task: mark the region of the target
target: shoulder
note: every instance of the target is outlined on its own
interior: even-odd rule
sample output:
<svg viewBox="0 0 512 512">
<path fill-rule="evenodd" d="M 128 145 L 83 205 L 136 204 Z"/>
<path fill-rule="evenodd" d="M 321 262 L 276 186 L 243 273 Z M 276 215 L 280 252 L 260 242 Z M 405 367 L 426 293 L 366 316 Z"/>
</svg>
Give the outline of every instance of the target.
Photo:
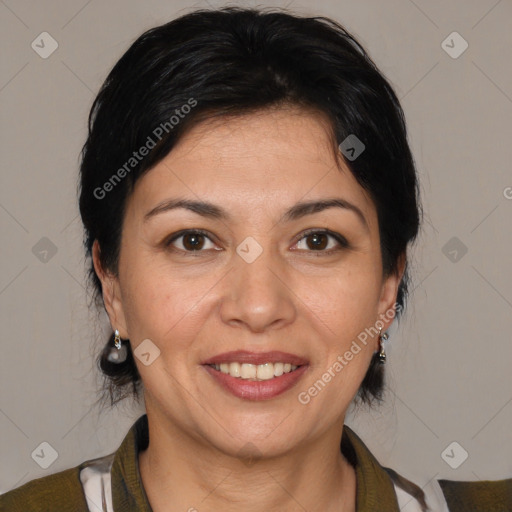
<svg viewBox="0 0 512 512">
<path fill-rule="evenodd" d="M 440 479 L 441 480 L 432 479 L 421 489 L 413 483 L 402 477 L 389 468 L 384 468 L 392 478 L 401 512 L 431 511 L 440 512 L 512 512 L 512 479 L 508 479 L 493 481 L 456 481 Z M 414 498 L 417 502 L 413 502 L 410 498 Z"/>
<path fill-rule="evenodd" d="M 425 512 L 429 511 L 442 512 L 450 512 L 441 488 L 437 480 L 432 479 L 425 485 L 421 488 L 414 483 L 400 475 L 390 468 L 385 467 L 384 469 L 389 475 L 393 483 L 400 511 L 403 512 Z"/>
<path fill-rule="evenodd" d="M 389 500 L 389 488 L 391 484 L 392 492 L 396 499 L 395 506 L 402 512 L 512 512 L 512 479 L 479 481 L 456 481 L 431 478 L 424 486 L 420 487 L 390 468 L 381 466 L 355 432 L 345 425 L 344 430 L 350 443 L 344 442 L 342 437 L 342 451 L 353 465 L 359 466 L 358 476 L 365 491 L 359 496 L 363 501 L 369 495 L 374 494 L 382 503 L 382 497 L 386 492 Z M 375 506 L 376 500 L 372 499 L 369 507 L 361 510 L 376 510 Z M 384 480 L 389 480 L 389 485 Z"/>
<path fill-rule="evenodd" d="M 345 425 L 344 432 L 346 439 L 342 443 L 342 452 L 356 469 L 357 483 L 357 494 L 358 510 L 377 510 L 381 511 L 422 512 L 430 511 L 443 512 L 448 512 L 440 488 L 424 489 L 402 476 L 392 469 L 382 466 L 355 432 Z"/>
<path fill-rule="evenodd" d="M 83 512 L 88 511 L 80 479 L 80 465 L 54 474 L 35 479 L 23 485 L 0 496 L 0 510 L 12 512 Z"/>
<path fill-rule="evenodd" d="M 505 480 L 485 481 L 462 481 L 440 480 L 438 481 L 447 502 L 450 512 L 468 511 L 469 510 L 477 512 L 506 512 L 512 510 L 512 479 L 503 479 Z"/>
</svg>

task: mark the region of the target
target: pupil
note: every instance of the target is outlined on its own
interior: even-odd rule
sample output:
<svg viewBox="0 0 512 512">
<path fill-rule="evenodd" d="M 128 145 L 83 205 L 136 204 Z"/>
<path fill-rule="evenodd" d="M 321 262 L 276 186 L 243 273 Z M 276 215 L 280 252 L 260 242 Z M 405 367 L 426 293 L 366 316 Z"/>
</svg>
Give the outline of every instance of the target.
<svg viewBox="0 0 512 512">
<path fill-rule="evenodd" d="M 320 237 L 323 237 L 323 242 L 325 242 L 326 238 L 327 237 L 323 234 L 312 234 L 314 235 L 310 235 L 310 239 L 313 239 L 314 241 L 311 248 L 321 249 L 325 248 L 325 243 L 322 243 L 322 240 L 319 240 Z"/>
<path fill-rule="evenodd" d="M 201 241 L 202 235 L 200 234 L 186 234 L 184 238 L 184 246 L 188 249 L 196 250 L 202 246 Z M 192 241 L 189 244 L 188 241 Z"/>
</svg>

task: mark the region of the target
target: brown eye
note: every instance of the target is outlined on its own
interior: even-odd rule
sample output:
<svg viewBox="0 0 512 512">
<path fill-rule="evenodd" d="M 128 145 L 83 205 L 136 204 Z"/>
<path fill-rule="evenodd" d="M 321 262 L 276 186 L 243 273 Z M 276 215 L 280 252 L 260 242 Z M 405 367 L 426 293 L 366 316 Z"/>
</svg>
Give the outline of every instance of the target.
<svg viewBox="0 0 512 512">
<path fill-rule="evenodd" d="M 196 233 L 187 234 L 183 235 L 183 245 L 186 250 L 199 250 L 203 248 L 204 242 L 204 235 Z"/>
<path fill-rule="evenodd" d="M 323 250 L 328 244 L 328 236 L 323 233 L 317 233 L 306 236 L 307 243 L 308 248 L 315 250 L 315 249 L 319 250 Z"/>
<path fill-rule="evenodd" d="M 311 230 L 305 233 L 296 245 L 303 244 L 303 247 L 298 247 L 299 249 L 303 249 L 307 251 L 330 253 L 344 248 L 348 248 L 349 244 L 344 237 L 337 233 L 326 230 Z M 330 243 L 330 239 L 334 241 L 334 243 Z"/>
<path fill-rule="evenodd" d="M 189 230 L 187 231 L 183 231 L 173 235 L 171 239 L 166 242 L 166 246 L 177 251 L 186 252 L 203 252 L 208 249 L 213 249 L 214 245 L 209 236 L 201 231 L 195 230 Z M 209 242 L 210 247 L 207 246 Z"/>
</svg>

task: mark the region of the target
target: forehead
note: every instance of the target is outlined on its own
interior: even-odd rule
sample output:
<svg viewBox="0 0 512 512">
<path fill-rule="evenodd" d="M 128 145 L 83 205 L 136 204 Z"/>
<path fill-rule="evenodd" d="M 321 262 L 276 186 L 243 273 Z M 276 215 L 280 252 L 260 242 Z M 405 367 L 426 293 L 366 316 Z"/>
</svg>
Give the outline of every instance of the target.
<svg viewBox="0 0 512 512">
<path fill-rule="evenodd" d="M 326 119 L 322 114 L 293 107 L 268 109 L 239 116 L 214 118 L 203 122 L 193 127 L 176 145 L 169 156 L 171 161 L 185 160 L 203 161 L 214 158 L 220 169 L 234 165 L 238 167 L 246 159 L 245 166 L 259 165 L 260 172 L 277 172 L 282 175 L 276 167 L 281 160 L 284 168 L 288 162 L 295 162 L 294 168 L 298 160 L 304 159 L 308 162 L 323 162 L 326 166 L 335 164 L 330 136 L 330 127 Z M 265 168 L 264 164 L 271 163 L 275 164 Z"/>
<path fill-rule="evenodd" d="M 138 180 L 131 200 L 135 202 L 138 210 L 147 210 L 170 197 L 186 197 L 192 199 L 205 199 L 222 204 L 225 209 L 242 209 L 257 212 L 263 207 L 267 210 L 287 206 L 303 200 L 340 196 L 356 204 L 370 219 L 374 214 L 374 206 L 367 192 L 359 185 L 341 157 L 335 158 L 329 125 L 324 117 L 313 112 L 294 109 L 264 110 L 263 111 L 236 117 L 217 118 L 197 124 L 185 135 L 162 161 Z"/>
</svg>

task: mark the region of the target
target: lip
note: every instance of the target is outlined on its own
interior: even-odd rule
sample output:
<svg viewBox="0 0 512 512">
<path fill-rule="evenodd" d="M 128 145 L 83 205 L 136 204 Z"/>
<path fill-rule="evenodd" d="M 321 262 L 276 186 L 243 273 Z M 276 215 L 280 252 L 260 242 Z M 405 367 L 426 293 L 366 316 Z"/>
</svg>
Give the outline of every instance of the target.
<svg viewBox="0 0 512 512">
<path fill-rule="evenodd" d="M 280 362 L 287 363 L 298 366 L 304 366 L 308 364 L 307 360 L 297 355 L 280 351 L 252 352 L 241 350 L 236 351 L 231 351 L 216 355 L 201 363 L 201 364 L 206 365 L 226 363 L 236 362 L 250 364 L 259 365 L 264 364 L 269 362 L 274 363 Z"/>
<path fill-rule="evenodd" d="M 307 364 L 299 366 L 296 370 L 268 380 L 254 381 L 233 377 L 229 374 L 225 374 L 208 365 L 217 363 L 209 363 L 202 366 L 221 387 L 237 397 L 243 399 L 256 401 L 269 400 L 278 396 L 293 387 L 301 378 L 307 370 L 309 366 Z M 228 362 L 224 358 L 223 362 Z M 267 358 L 266 362 L 270 362 Z"/>
</svg>

